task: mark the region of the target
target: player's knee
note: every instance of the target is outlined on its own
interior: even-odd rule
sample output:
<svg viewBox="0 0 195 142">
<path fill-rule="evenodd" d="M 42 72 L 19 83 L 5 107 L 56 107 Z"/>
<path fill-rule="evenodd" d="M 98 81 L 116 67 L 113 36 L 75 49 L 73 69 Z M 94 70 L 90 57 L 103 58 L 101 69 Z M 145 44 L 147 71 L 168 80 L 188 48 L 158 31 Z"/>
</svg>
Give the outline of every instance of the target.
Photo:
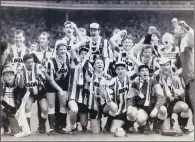
<svg viewBox="0 0 195 142">
<path fill-rule="evenodd" d="M 44 114 L 48 114 L 48 108 L 46 107 L 42 107 L 41 110 L 42 113 Z"/>
<path fill-rule="evenodd" d="M 77 115 L 78 111 L 78 107 L 77 103 L 73 100 L 70 100 L 68 104 L 69 108 L 72 113 L 76 113 Z"/>
<path fill-rule="evenodd" d="M 138 125 L 141 126 L 145 124 L 148 118 L 146 114 L 144 113 L 139 113 L 137 116 L 136 120 Z"/>
<path fill-rule="evenodd" d="M 55 106 L 55 102 L 51 101 L 48 101 L 47 106 L 48 104 L 48 108 L 54 108 Z"/>
<path fill-rule="evenodd" d="M 31 111 L 29 106 L 25 106 L 25 113 L 29 113 Z"/>
<path fill-rule="evenodd" d="M 117 106 L 114 102 L 110 102 L 108 105 L 108 107 L 109 111 L 110 111 L 115 114 L 117 112 L 118 108 Z"/>
<path fill-rule="evenodd" d="M 180 107 L 181 109 L 181 115 L 180 113 L 181 117 L 185 118 L 188 117 L 189 117 L 189 107 L 186 103 L 182 103 Z"/>
<path fill-rule="evenodd" d="M 161 106 L 159 109 L 159 113 L 162 115 L 166 115 L 167 113 L 167 108 L 165 106 Z"/>
<path fill-rule="evenodd" d="M 183 112 L 187 113 L 189 111 L 189 107 L 186 103 L 182 103 L 180 106 L 181 110 L 181 112 Z"/>
<path fill-rule="evenodd" d="M 165 106 L 161 106 L 159 109 L 158 116 L 159 119 L 164 120 L 166 119 L 167 115 L 167 108 Z"/>
<path fill-rule="evenodd" d="M 127 119 L 131 121 L 135 121 L 137 116 L 137 108 L 134 107 L 130 109 L 128 107 L 127 114 Z"/>
</svg>

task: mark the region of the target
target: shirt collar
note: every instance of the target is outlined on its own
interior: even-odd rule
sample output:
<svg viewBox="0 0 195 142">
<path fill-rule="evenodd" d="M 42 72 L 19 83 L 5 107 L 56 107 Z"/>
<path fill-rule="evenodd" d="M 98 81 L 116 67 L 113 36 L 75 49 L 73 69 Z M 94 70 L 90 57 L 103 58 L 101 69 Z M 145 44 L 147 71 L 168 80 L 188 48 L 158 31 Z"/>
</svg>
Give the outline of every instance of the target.
<svg viewBox="0 0 195 142">
<path fill-rule="evenodd" d="M 141 80 L 141 76 L 140 79 L 140 83 L 144 83 L 146 81 L 142 79 Z M 148 79 L 147 78 L 146 82 L 149 82 L 149 78 L 150 80 L 149 76 Z"/>
<path fill-rule="evenodd" d="M 46 51 L 46 53 L 49 49 L 48 45 L 45 51 L 42 50 L 41 45 L 39 48 L 39 51 L 44 52 Z"/>
</svg>

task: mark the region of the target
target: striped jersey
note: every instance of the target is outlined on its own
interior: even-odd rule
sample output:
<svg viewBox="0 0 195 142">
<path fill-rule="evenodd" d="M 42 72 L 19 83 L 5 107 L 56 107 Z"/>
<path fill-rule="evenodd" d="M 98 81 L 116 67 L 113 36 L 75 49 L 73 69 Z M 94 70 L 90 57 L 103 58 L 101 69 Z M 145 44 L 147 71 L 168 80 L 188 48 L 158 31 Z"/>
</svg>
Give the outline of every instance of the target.
<svg viewBox="0 0 195 142">
<path fill-rule="evenodd" d="M 61 81 L 65 80 L 65 79 L 69 72 L 70 58 L 71 57 L 67 54 L 66 53 L 66 58 L 64 62 L 61 62 L 58 58 L 57 56 L 50 59 L 47 63 L 46 68 L 47 72 L 51 78 L 55 80 L 56 81 Z"/>
<path fill-rule="evenodd" d="M 161 49 L 160 48 L 160 53 L 161 57 L 164 57 L 170 59 L 173 64 L 175 62 L 177 57 L 179 54 L 179 48 L 177 46 L 173 46 L 168 49 L 165 48 L 165 47 Z"/>
<path fill-rule="evenodd" d="M 141 56 L 138 58 L 143 64 L 148 65 L 149 69 L 150 77 L 152 76 L 154 72 L 158 70 L 160 67 L 159 62 L 158 64 L 159 60 L 156 56 L 152 55 L 149 61 L 147 62 L 145 61 L 143 56 L 139 55 Z"/>
<path fill-rule="evenodd" d="M 90 36 L 90 41 L 86 43 L 85 47 L 89 49 L 93 49 L 91 50 L 93 51 L 91 56 L 90 58 L 90 62 L 93 62 L 95 58 L 99 57 L 100 56 L 104 57 L 104 58 L 108 57 L 112 57 L 112 52 L 109 46 L 109 44 L 107 40 L 101 37 L 96 42 L 92 41 L 92 39 Z"/>
<path fill-rule="evenodd" d="M 13 93 L 14 87 L 7 87 L 5 88 L 5 92 L 4 99 L 3 100 L 9 105 L 13 107 L 15 107 L 15 102 L 14 98 L 15 100 Z"/>
<path fill-rule="evenodd" d="M 184 88 L 183 88 L 181 80 L 179 76 L 172 74 L 171 74 L 167 77 L 164 76 L 160 70 L 159 73 L 159 74 L 155 76 L 155 78 L 161 86 L 163 89 L 166 96 L 165 88 L 164 90 L 165 86 L 164 82 L 165 84 L 166 82 L 166 84 L 169 89 L 171 94 L 174 96 L 174 92 L 173 89 L 180 89 L 180 92 L 183 92 L 184 90 Z"/>
<path fill-rule="evenodd" d="M 64 43 L 66 46 L 68 51 L 70 52 L 72 46 L 77 43 L 77 38 L 74 36 L 73 36 L 70 38 L 69 38 L 65 36 L 65 37 L 61 39 L 56 41 L 55 46 L 55 50 L 57 46 L 59 43 Z M 55 52 L 57 51 L 54 51 L 53 55 L 55 55 Z"/>
<path fill-rule="evenodd" d="M 122 50 L 121 49 L 120 54 L 119 52 L 117 59 L 116 57 L 116 61 L 121 61 L 125 63 L 126 64 L 126 68 L 128 72 L 130 72 L 134 70 L 135 66 L 134 62 L 133 62 L 128 58 L 128 54 L 131 54 L 126 52 Z"/>
<path fill-rule="evenodd" d="M 158 82 L 154 79 L 150 79 L 150 78 L 146 81 L 143 80 L 139 77 L 137 77 L 135 81 L 135 82 L 132 83 L 132 87 L 135 91 L 134 90 L 134 95 L 132 96 L 134 99 L 134 105 L 139 108 L 141 108 L 145 106 L 150 106 L 150 102 L 152 96 L 153 97 L 155 92 L 152 91 L 154 86 L 158 84 Z"/>
<path fill-rule="evenodd" d="M 97 89 L 100 85 L 104 87 L 106 87 L 106 85 L 108 81 L 104 76 L 100 76 L 102 77 L 95 75 L 97 74 L 92 74 L 92 75 L 89 87 L 88 90 L 89 88 L 89 98 L 87 104 L 88 108 L 94 110 L 99 111 L 99 106 L 101 106 L 105 104 L 106 100 L 101 96 L 97 94 Z"/>
<path fill-rule="evenodd" d="M 75 65 L 74 67 L 71 67 L 70 72 L 69 89 L 68 94 L 69 92 L 69 98 L 70 100 L 74 100 L 78 102 L 79 103 L 86 104 L 87 98 L 86 93 L 83 93 L 84 86 L 86 82 L 85 79 L 85 74 L 86 72 L 90 72 L 92 74 L 90 70 L 90 66 L 92 69 L 92 67 L 88 60 L 85 62 L 83 68 L 81 66 L 81 62 L 79 62 L 76 58 L 72 61 L 74 61 Z"/>
<path fill-rule="evenodd" d="M 129 77 L 127 75 L 123 81 L 120 81 L 118 77 L 113 78 L 110 84 L 109 83 L 109 88 L 111 89 L 113 93 L 111 93 L 113 99 L 113 103 L 114 102 L 117 104 L 118 108 L 117 112 L 114 114 L 113 114 L 110 112 L 109 111 L 110 115 L 111 115 L 115 116 L 126 112 L 127 111 L 126 107 L 127 109 L 127 100 L 130 92 L 131 82 Z"/>
<path fill-rule="evenodd" d="M 45 66 L 47 62 L 51 57 L 52 59 L 52 55 L 53 51 L 49 46 L 47 51 L 42 51 L 41 48 L 38 48 L 37 51 L 34 52 L 34 53 L 37 57 L 42 65 Z"/>
<path fill-rule="evenodd" d="M 24 79 L 25 87 L 29 90 L 32 95 L 38 95 L 39 91 L 43 88 L 44 85 L 43 80 L 45 80 L 45 74 L 44 76 L 43 72 L 45 69 L 42 65 L 34 63 L 32 68 L 33 69 L 29 71 L 29 69 L 28 71 L 24 65 L 23 71 L 24 75 Z"/>
<path fill-rule="evenodd" d="M 9 55 L 8 55 L 9 57 L 8 62 L 12 64 L 15 70 L 19 67 L 21 67 L 23 64 L 23 57 L 26 53 L 30 53 L 30 50 L 24 45 L 19 49 L 15 44 L 11 46 L 9 50 Z"/>
</svg>

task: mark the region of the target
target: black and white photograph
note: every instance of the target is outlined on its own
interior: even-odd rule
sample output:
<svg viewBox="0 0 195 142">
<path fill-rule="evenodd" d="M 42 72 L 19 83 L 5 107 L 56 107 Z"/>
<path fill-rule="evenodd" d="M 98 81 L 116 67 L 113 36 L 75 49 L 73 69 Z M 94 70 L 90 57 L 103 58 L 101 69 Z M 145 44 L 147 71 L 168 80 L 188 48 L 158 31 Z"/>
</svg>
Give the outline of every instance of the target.
<svg viewBox="0 0 195 142">
<path fill-rule="evenodd" d="M 0 119 L 1 141 L 194 141 L 194 119 L 195 97 L 194 66 L 194 0 L 94 0 L 50 0 L 6 1 L 2 0 L 1 5 L 1 27 L 0 32 L 1 40 L 0 49 L 1 53 L 0 86 Z"/>
</svg>

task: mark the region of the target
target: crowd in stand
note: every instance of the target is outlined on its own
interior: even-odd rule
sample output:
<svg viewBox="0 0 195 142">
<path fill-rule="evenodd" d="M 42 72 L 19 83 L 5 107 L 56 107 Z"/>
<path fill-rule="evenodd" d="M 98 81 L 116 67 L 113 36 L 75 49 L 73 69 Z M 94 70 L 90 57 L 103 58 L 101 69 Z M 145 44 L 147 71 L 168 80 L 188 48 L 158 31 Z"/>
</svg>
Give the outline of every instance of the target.
<svg viewBox="0 0 195 142">
<path fill-rule="evenodd" d="M 173 16 L 173 15 L 188 22 L 190 26 L 193 26 L 193 12 L 168 12 L 170 13 L 162 12 L 134 12 L 130 11 L 120 12 L 97 12 L 99 11 L 94 12 L 92 11 L 88 12 L 82 11 L 76 12 L 69 12 L 69 19 L 78 23 L 79 27 L 84 27 L 89 34 L 89 24 L 91 21 L 95 21 L 101 24 L 101 35 L 107 38 L 110 37 L 114 29 L 119 28 L 119 29 L 123 28 L 130 32 L 135 40 L 135 41 L 139 41 L 144 35 L 147 31 L 147 27 L 150 25 L 155 25 L 163 35 L 167 31 L 174 32 L 169 28 L 172 26 L 166 26 L 171 24 L 169 22 Z M 28 45 L 32 40 L 37 40 L 36 36 L 37 37 L 41 32 L 46 30 L 50 35 L 51 40 L 49 45 L 54 48 L 55 40 L 61 38 L 65 35 L 62 30 L 61 25 L 65 19 L 65 12 L 55 11 L 50 11 L 42 12 L 45 10 L 35 11 L 31 9 L 28 9 L 24 12 L 21 10 L 17 12 L 11 12 L 7 10 L 3 11 L 2 9 L 2 13 L 1 26 L 4 28 L 1 28 L 1 39 L 7 40 L 13 43 L 13 31 L 18 28 L 23 29 L 26 34 L 26 41 Z M 77 17 L 78 13 L 82 16 Z M 3 18 L 3 12 L 6 15 Z M 50 18 L 48 23 L 47 17 Z M 56 21 L 55 17 L 59 17 Z M 51 17 L 48 15 L 54 15 Z"/>
</svg>

